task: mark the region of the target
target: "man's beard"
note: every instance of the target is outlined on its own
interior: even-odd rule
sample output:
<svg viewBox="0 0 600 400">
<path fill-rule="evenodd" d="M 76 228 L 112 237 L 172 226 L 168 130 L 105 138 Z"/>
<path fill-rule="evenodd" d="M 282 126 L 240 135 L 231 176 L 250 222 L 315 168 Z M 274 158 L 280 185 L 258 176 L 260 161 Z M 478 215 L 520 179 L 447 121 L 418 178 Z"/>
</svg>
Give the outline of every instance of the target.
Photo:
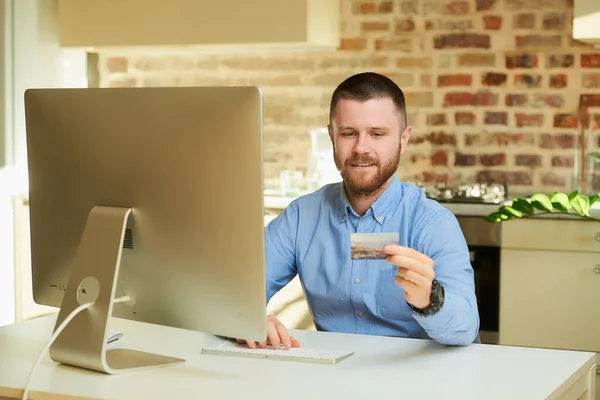
<svg viewBox="0 0 600 400">
<path fill-rule="evenodd" d="M 334 147 L 334 161 L 343 179 L 347 191 L 358 197 L 368 197 L 374 193 L 391 178 L 398 169 L 401 152 L 401 147 L 399 147 L 395 156 L 382 165 L 377 160 L 362 156 L 357 156 L 347 160 L 342 166 Z M 360 167 L 352 167 L 352 164 L 371 164 L 376 171 L 368 171 L 360 172 Z"/>
</svg>

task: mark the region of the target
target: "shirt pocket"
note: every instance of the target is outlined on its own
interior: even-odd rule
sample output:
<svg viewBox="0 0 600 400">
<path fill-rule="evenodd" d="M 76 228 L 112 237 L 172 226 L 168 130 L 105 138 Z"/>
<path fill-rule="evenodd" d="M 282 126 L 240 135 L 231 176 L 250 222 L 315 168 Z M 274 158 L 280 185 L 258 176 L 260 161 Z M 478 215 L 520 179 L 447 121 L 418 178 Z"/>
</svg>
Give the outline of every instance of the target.
<svg viewBox="0 0 600 400">
<path fill-rule="evenodd" d="M 380 275 L 380 279 L 377 297 L 377 301 L 380 315 L 384 318 L 392 320 L 413 321 L 413 311 L 409 306 L 405 299 L 403 289 L 395 283 L 394 279 L 396 275 L 396 266 L 385 266 L 385 270 Z"/>
</svg>

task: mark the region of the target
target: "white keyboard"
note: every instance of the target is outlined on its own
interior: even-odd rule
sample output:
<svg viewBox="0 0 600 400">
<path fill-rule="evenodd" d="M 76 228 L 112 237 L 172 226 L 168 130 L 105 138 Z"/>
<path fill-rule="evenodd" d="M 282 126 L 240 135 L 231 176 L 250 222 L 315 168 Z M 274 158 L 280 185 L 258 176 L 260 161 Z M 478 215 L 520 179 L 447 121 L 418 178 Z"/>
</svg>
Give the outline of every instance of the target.
<svg viewBox="0 0 600 400">
<path fill-rule="evenodd" d="M 203 348 L 202 354 L 265 359 L 288 361 L 316 363 L 333 365 L 341 362 L 354 354 L 353 352 L 345 351 L 329 351 L 306 348 L 272 349 L 272 347 L 251 349 L 245 344 L 240 344 L 236 342 L 227 342 L 216 346 Z"/>
</svg>

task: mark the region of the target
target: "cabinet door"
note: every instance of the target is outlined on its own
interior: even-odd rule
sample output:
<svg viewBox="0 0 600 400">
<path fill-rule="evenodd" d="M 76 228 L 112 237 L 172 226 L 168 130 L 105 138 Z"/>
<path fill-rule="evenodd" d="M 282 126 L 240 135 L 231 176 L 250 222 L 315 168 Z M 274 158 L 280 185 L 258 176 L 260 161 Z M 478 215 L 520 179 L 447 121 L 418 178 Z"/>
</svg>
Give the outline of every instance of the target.
<svg viewBox="0 0 600 400">
<path fill-rule="evenodd" d="M 600 352 L 600 253 L 588 253 L 518 250 L 509 249 L 501 251 L 500 303 L 499 344 L 590 351 Z"/>
</svg>

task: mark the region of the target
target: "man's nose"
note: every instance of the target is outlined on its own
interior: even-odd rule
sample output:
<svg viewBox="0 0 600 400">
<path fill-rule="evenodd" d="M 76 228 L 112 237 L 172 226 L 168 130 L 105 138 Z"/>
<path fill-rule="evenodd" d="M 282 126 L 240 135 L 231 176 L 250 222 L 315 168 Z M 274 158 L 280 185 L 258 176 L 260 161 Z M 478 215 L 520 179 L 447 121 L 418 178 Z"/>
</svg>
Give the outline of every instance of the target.
<svg viewBox="0 0 600 400">
<path fill-rule="evenodd" d="M 369 138 L 367 134 L 360 133 L 362 134 L 357 135 L 357 139 L 356 139 L 354 147 L 354 151 L 357 153 L 368 153 L 370 150 L 369 142 Z"/>
</svg>

